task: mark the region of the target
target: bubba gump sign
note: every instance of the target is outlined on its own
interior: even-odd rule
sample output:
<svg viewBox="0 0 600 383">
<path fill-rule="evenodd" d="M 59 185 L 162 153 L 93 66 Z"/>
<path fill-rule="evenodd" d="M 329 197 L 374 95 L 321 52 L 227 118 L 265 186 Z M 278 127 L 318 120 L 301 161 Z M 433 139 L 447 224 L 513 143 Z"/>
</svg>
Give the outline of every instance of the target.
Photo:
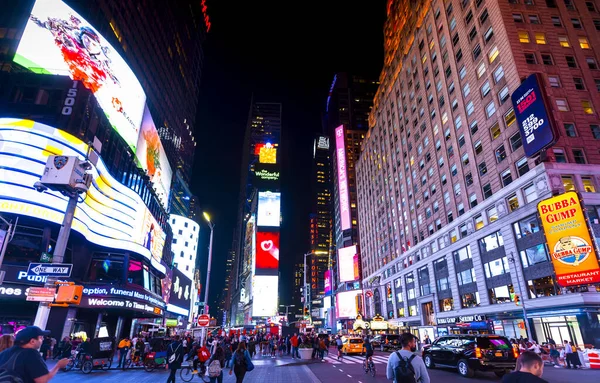
<svg viewBox="0 0 600 383">
<path fill-rule="evenodd" d="M 576 192 L 571 191 L 542 201 L 538 204 L 538 209 L 556 276 L 558 284 L 564 287 L 590 284 L 600 282 L 600 269 L 593 239 L 590 233 L 579 196 Z"/>
</svg>

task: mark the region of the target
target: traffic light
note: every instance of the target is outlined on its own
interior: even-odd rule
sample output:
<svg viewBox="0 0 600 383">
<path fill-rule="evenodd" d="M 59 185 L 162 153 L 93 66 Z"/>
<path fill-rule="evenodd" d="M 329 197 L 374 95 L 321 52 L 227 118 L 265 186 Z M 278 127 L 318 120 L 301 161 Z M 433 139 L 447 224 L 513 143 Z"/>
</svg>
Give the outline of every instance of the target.
<svg viewBox="0 0 600 383">
<path fill-rule="evenodd" d="M 520 296 L 519 294 L 515 294 L 515 296 L 514 301 L 517 306 L 520 306 L 521 304 L 520 300 Z"/>
<path fill-rule="evenodd" d="M 306 307 L 304 309 L 304 316 L 309 316 L 309 309 L 310 308 Z"/>
</svg>

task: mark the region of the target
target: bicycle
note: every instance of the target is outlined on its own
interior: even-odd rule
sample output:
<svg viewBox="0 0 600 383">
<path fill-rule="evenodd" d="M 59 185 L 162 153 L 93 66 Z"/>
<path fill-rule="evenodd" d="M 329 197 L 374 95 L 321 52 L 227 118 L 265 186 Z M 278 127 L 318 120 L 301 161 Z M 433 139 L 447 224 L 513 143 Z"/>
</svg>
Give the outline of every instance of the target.
<svg viewBox="0 0 600 383">
<path fill-rule="evenodd" d="M 196 374 L 204 383 L 209 383 L 211 378 L 206 375 L 207 367 L 204 362 L 199 362 L 199 369 L 195 372 L 193 367 L 193 363 L 190 359 L 187 366 L 182 366 L 180 373 L 181 379 L 185 382 L 190 382 Z"/>
<path fill-rule="evenodd" d="M 375 377 L 376 373 L 376 368 L 374 363 L 371 357 L 368 357 L 363 363 L 363 368 L 365 372 L 365 374 L 371 373 L 371 376 Z"/>
</svg>

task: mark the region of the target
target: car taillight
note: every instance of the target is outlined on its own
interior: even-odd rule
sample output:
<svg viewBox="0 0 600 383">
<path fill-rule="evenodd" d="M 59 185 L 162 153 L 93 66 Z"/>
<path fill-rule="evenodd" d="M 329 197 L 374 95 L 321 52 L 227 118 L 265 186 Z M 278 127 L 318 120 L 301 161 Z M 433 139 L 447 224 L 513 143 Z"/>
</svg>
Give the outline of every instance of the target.
<svg viewBox="0 0 600 383">
<path fill-rule="evenodd" d="M 475 354 L 476 358 L 477 358 L 481 359 L 482 357 L 482 353 L 481 348 L 477 347 L 475 349 Z"/>
<path fill-rule="evenodd" d="M 514 347 L 513 348 L 513 354 L 515 358 L 515 359 L 519 357 L 519 352 L 518 348 Z"/>
</svg>

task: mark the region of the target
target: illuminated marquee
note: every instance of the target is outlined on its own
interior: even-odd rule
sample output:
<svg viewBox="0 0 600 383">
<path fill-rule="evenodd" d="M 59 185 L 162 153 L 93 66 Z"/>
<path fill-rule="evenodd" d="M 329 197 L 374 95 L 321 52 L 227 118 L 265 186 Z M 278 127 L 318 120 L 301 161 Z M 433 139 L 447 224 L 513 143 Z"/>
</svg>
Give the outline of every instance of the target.
<svg viewBox="0 0 600 383">
<path fill-rule="evenodd" d="M 341 125 L 335 129 L 336 141 L 336 147 L 337 167 L 339 198 L 341 221 L 341 229 L 346 230 L 351 228 L 351 215 L 349 201 L 349 196 L 347 174 L 344 129 L 343 125 Z"/>
<path fill-rule="evenodd" d="M 33 121 L 8 118 L 0 118 L 0 165 L 0 212 L 27 215 L 61 225 L 67 204 L 67 198 L 58 192 L 48 191 L 40 194 L 33 188 L 33 184 L 40 179 L 49 155 L 60 155 L 84 157 L 89 147 L 77 138 L 63 131 Z M 160 264 L 166 235 L 148 209 L 139 195 L 114 179 L 100 158 L 96 167 L 92 169 L 93 181 L 83 202 L 78 205 L 73 222 L 73 229 L 79 232 L 88 240 L 99 245 L 137 253 L 148 259 L 155 268 L 164 274 L 166 268 Z"/>
<path fill-rule="evenodd" d="M 590 284 L 600 282 L 600 269 L 593 239 L 590 233 L 578 193 L 571 191 L 539 202 L 538 209 L 552 261 L 555 270 L 557 283 L 562 287 Z"/>
<path fill-rule="evenodd" d="M 273 164 L 277 163 L 277 150 L 274 146 L 269 143 L 268 143 L 263 146 L 260 147 L 259 152 L 259 162 L 262 163 Z"/>
</svg>

